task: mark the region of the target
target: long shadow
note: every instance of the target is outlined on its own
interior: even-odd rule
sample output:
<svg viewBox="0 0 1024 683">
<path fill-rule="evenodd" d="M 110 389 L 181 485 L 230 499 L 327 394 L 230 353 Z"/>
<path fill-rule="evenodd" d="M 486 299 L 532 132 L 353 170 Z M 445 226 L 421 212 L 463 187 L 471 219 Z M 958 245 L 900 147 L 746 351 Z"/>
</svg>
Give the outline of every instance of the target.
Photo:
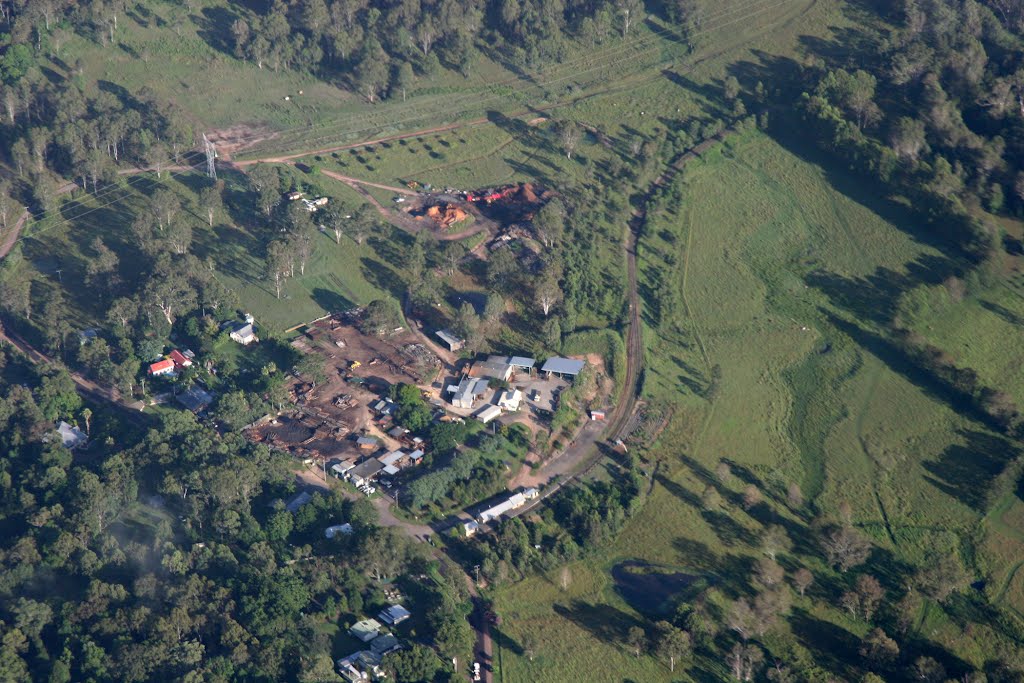
<svg viewBox="0 0 1024 683">
<path fill-rule="evenodd" d="M 525 650 L 519 642 L 509 636 L 504 630 L 492 627 L 490 630 L 491 635 L 497 645 L 503 650 L 508 650 L 519 656 L 524 654 Z"/>
<path fill-rule="evenodd" d="M 921 366 L 904 350 L 892 342 L 855 324 L 837 317 L 830 312 L 822 309 L 821 312 L 830 323 L 888 366 L 890 370 L 902 376 L 923 391 L 928 396 L 945 404 L 957 413 L 964 415 L 996 431 L 1003 428 L 994 418 L 977 407 L 972 397 Z"/>
<path fill-rule="evenodd" d="M 625 642 L 630 629 L 634 627 L 644 628 L 644 622 L 615 607 L 604 604 L 593 604 L 578 600 L 574 600 L 568 606 L 556 604 L 552 607 L 555 613 L 567 619 L 600 640 L 611 645 L 619 646 Z"/>
<path fill-rule="evenodd" d="M 666 69 L 661 72 L 676 85 L 686 90 L 696 94 L 704 98 L 708 104 L 712 104 L 716 107 L 718 117 L 727 114 L 724 108 L 723 93 L 721 89 L 710 84 L 700 84 L 674 71 Z"/>
<path fill-rule="evenodd" d="M 960 272 L 957 262 L 941 257 L 925 255 L 905 265 L 908 272 L 904 274 L 888 268 L 879 267 L 871 274 L 865 277 L 849 277 L 821 270 L 810 273 L 805 277 L 806 284 L 823 292 L 838 307 L 848 311 L 860 318 L 870 320 L 881 325 L 888 324 L 895 316 L 901 295 L 906 291 L 920 284 L 937 284 Z"/>
<path fill-rule="evenodd" d="M 756 534 L 739 523 L 727 514 L 722 512 L 705 510 L 701 512 L 702 517 L 712 528 L 722 543 L 727 547 L 744 546 L 754 546 L 757 542 Z"/>
<path fill-rule="evenodd" d="M 698 568 L 709 570 L 717 568 L 720 563 L 720 559 L 716 553 L 705 543 L 684 537 L 680 537 L 673 541 L 673 546 L 678 553 L 683 557 L 688 564 Z"/>
<path fill-rule="evenodd" d="M 829 672 L 845 674 L 849 671 L 849 662 L 860 660 L 857 652 L 859 641 L 855 635 L 829 622 L 817 619 L 807 611 L 797 608 L 788 619 L 795 637 L 811 651 L 816 653 L 817 663 Z M 844 676 L 849 680 L 854 680 L 848 676 Z"/>
<path fill-rule="evenodd" d="M 401 300 L 403 297 L 405 288 L 401 280 L 394 271 L 367 257 L 361 257 L 361 271 L 364 278 L 380 290 L 389 292 L 395 298 Z"/>
<path fill-rule="evenodd" d="M 677 498 L 683 502 L 699 510 L 702 506 L 700 498 L 677 483 L 668 478 L 664 474 L 659 474 L 655 476 L 656 481 Z"/>
<path fill-rule="evenodd" d="M 1018 326 L 1024 325 L 1024 317 L 1021 316 L 998 304 L 985 300 L 981 300 L 980 305 L 987 310 L 997 315 L 1006 322 L 1013 325 Z"/>
<path fill-rule="evenodd" d="M 232 23 L 238 18 L 237 14 L 223 7 L 206 7 L 201 10 L 201 18 L 195 17 L 200 27 L 196 34 L 202 39 L 213 49 L 228 55 L 234 56 L 233 46 L 228 37 L 232 35 L 231 30 Z"/>
<path fill-rule="evenodd" d="M 317 287 L 312 292 L 312 298 L 316 304 L 326 311 L 333 312 L 345 311 L 350 309 L 354 306 L 354 302 L 334 291 Z"/>
<path fill-rule="evenodd" d="M 936 460 L 923 463 L 924 468 L 931 474 L 925 477 L 932 485 L 978 511 L 985 511 L 987 493 L 992 482 L 1017 455 L 1018 451 L 1007 439 L 987 433 L 971 430 L 961 430 L 959 435 L 967 441 L 965 445 L 951 444 Z"/>
</svg>

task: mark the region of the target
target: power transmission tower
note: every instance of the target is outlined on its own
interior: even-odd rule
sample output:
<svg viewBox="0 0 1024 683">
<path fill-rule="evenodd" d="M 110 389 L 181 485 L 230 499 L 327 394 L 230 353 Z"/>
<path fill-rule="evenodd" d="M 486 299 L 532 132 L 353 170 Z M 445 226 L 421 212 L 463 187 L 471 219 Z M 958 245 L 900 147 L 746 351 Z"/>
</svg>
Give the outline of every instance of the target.
<svg viewBox="0 0 1024 683">
<path fill-rule="evenodd" d="M 217 154 L 214 145 L 209 140 L 205 134 L 203 134 L 203 138 L 205 153 L 207 161 L 207 173 L 209 178 L 216 180 L 217 176 L 216 174 L 215 161 Z"/>
</svg>

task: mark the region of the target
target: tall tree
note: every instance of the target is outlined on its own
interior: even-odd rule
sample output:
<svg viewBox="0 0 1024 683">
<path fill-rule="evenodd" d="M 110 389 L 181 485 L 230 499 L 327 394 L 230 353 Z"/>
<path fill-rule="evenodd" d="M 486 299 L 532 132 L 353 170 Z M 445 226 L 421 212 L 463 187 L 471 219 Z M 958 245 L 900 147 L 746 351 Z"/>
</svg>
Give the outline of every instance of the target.
<svg viewBox="0 0 1024 683">
<path fill-rule="evenodd" d="M 201 211 L 206 215 L 209 226 L 213 226 L 215 216 L 222 206 L 223 202 L 222 195 L 223 185 L 223 181 L 217 181 L 216 183 L 205 187 L 200 191 L 198 200 Z"/>
<path fill-rule="evenodd" d="M 265 261 L 267 278 L 272 282 L 275 288 L 276 297 L 280 299 L 284 281 L 287 277 L 289 272 L 289 261 L 288 246 L 282 241 L 278 240 L 271 243 L 268 247 L 267 252 L 267 256 Z"/>
<path fill-rule="evenodd" d="M 674 626 L 670 622 L 663 621 L 658 623 L 658 639 L 657 648 L 659 655 L 669 662 L 670 671 L 674 673 L 674 667 L 678 661 L 689 656 L 692 648 L 690 636 L 687 632 Z"/>
</svg>

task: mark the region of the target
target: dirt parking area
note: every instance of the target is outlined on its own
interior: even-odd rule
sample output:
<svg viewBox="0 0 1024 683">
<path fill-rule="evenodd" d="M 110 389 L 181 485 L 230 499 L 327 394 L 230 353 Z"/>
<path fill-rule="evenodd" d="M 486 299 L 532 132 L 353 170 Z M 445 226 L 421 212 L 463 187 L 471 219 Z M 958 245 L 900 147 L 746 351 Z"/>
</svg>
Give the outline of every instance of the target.
<svg viewBox="0 0 1024 683">
<path fill-rule="evenodd" d="M 290 388 L 297 409 L 280 415 L 250 430 L 249 438 L 287 451 L 298 457 L 316 462 L 358 458 L 355 437 L 364 433 L 383 436 L 373 423 L 371 406 L 387 394 L 391 386 L 398 383 L 429 384 L 441 370 L 441 361 L 409 330 L 399 330 L 383 338 L 363 334 L 357 326 L 361 312 L 356 310 L 326 318 L 309 325 L 291 344 L 302 354 L 318 354 L 324 361 L 326 379 L 314 385 L 305 377 L 295 377 Z"/>
</svg>

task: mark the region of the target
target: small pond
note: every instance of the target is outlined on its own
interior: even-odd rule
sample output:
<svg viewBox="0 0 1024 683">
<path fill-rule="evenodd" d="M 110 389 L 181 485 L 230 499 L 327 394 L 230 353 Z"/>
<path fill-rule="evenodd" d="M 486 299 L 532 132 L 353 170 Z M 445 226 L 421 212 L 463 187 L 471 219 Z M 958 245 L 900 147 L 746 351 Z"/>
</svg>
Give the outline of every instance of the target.
<svg viewBox="0 0 1024 683">
<path fill-rule="evenodd" d="M 644 613 L 657 615 L 665 613 L 673 607 L 678 597 L 697 582 L 706 581 L 707 577 L 701 575 L 683 572 L 674 567 L 652 564 L 642 560 L 628 560 L 616 564 L 611 571 L 616 590 L 634 609 Z"/>
</svg>

